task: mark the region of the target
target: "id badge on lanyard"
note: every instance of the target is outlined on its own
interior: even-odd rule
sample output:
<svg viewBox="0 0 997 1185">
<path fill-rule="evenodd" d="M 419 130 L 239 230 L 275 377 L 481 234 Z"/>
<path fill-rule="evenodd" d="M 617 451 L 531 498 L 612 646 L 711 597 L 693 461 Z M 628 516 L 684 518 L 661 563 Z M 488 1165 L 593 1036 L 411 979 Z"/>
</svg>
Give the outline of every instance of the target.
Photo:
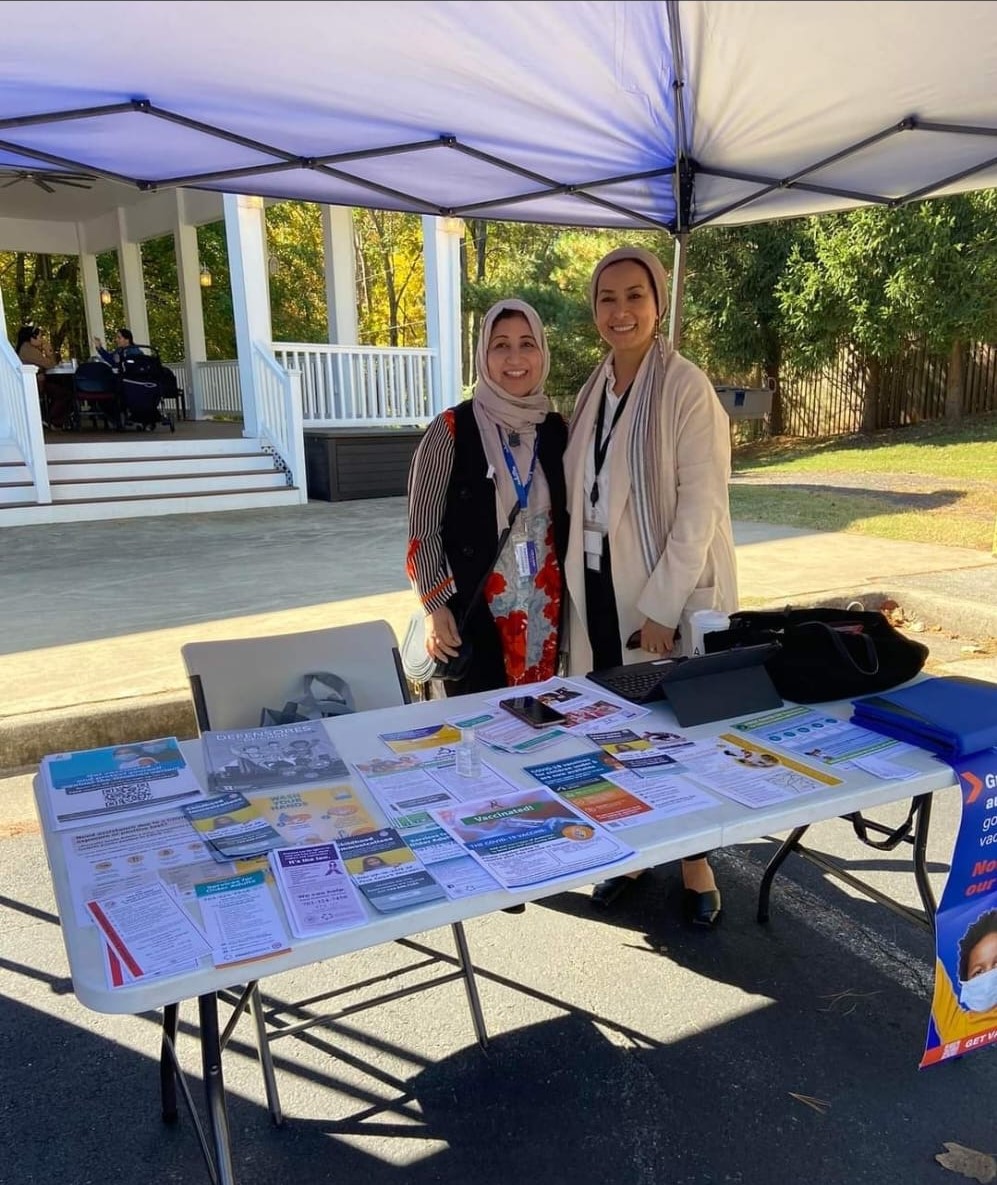
<svg viewBox="0 0 997 1185">
<path fill-rule="evenodd" d="M 520 585 L 529 584 L 538 573 L 538 559 L 536 543 L 528 537 L 528 519 L 527 510 L 529 494 L 533 479 L 537 458 L 538 438 L 534 438 L 534 447 L 530 468 L 525 484 L 521 478 L 515 459 L 499 428 L 499 436 L 504 456 L 516 493 L 520 509 L 513 530 L 513 537 L 517 574 Z"/>
<path fill-rule="evenodd" d="M 527 539 L 516 542 L 515 547 L 515 555 L 518 577 L 520 585 L 525 585 L 531 583 L 538 573 L 538 561 L 536 544 L 531 540 Z"/>
</svg>

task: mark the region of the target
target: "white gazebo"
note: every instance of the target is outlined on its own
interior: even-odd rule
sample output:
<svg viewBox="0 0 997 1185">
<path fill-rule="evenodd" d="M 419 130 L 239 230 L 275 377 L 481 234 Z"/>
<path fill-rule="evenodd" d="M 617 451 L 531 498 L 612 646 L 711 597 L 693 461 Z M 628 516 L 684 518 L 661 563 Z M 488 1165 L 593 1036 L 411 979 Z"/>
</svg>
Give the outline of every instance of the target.
<svg viewBox="0 0 997 1185">
<path fill-rule="evenodd" d="M 90 177 L 84 187 L 58 185 L 59 171 L 26 169 L 22 182 L 0 190 L 0 250 L 79 255 L 88 338 L 107 338 L 97 265 L 98 253 L 116 251 L 126 321 L 138 342 L 150 341 L 140 244 L 168 233 L 173 236 L 185 350 L 182 359 L 166 359 L 184 393 L 186 415 L 197 421 L 217 416 L 241 419 L 241 435 L 201 437 L 197 433 L 109 434 L 98 441 L 73 442 L 70 434 L 45 444 L 34 369 L 22 367 L 5 338 L 0 344 L 0 526 L 45 522 L 281 504 L 306 500 L 304 434 L 308 429 L 344 432 L 424 425 L 438 410 L 459 398 L 459 222 L 424 217 L 428 348 L 392 349 L 358 345 L 352 210 L 322 204 L 328 345 L 273 341 L 263 198 L 178 187 L 150 193 L 106 178 Z M 195 228 L 221 219 L 225 222 L 237 347 L 235 359 L 207 362 L 202 311 L 202 271 Z"/>
</svg>

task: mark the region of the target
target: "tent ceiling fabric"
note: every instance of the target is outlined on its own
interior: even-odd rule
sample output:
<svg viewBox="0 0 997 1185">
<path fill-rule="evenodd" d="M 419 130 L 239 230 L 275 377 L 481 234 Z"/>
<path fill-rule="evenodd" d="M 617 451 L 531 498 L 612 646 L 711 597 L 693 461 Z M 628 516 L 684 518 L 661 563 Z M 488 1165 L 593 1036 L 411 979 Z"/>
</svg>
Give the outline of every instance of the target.
<svg viewBox="0 0 997 1185">
<path fill-rule="evenodd" d="M 1 3 L 6 54 L 0 89 L 0 168 L 74 169 L 144 190 L 182 186 L 358 206 L 572 225 L 682 228 L 706 223 L 733 224 L 997 185 L 997 3 L 854 3 L 729 0 L 549 3 L 444 2 L 284 3 L 41 3 L 25 23 L 23 4 Z M 687 163 L 692 182 L 676 194 L 676 161 Z M 44 193 L 38 191 L 37 218 L 45 218 Z"/>
</svg>

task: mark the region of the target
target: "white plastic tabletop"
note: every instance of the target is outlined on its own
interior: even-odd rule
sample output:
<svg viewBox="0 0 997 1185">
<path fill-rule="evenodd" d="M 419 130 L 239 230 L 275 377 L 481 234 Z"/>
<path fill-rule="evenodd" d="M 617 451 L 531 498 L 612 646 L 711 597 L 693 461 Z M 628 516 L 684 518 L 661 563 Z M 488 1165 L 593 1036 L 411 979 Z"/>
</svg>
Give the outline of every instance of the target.
<svg viewBox="0 0 997 1185">
<path fill-rule="evenodd" d="M 297 941 L 288 953 L 241 967 L 205 967 L 191 973 L 112 989 L 107 984 L 102 950 L 96 928 L 79 926 L 71 894 L 61 831 L 56 832 L 40 780 L 36 778 L 35 792 L 75 993 L 82 1004 L 98 1012 L 133 1014 L 194 997 L 401 938 L 593 883 L 603 870 L 589 870 L 570 879 L 460 899 L 435 902 L 383 915 L 368 907 L 369 919 L 364 926 Z M 914 751 L 903 762 L 918 773 L 912 779 L 887 781 L 855 769 L 835 774 L 843 781 L 764 808 L 751 808 L 726 798 L 706 809 L 616 832 L 620 839 L 635 850 L 635 855 L 603 872 L 612 875 L 670 862 L 689 854 L 748 841 L 816 822 L 956 785 L 950 768 L 926 752 Z M 446 701 L 431 701 L 325 720 L 331 738 L 347 763 L 359 762 L 384 750 L 378 734 L 434 723 L 470 713 L 488 697 L 474 696 Z M 693 728 L 680 728 L 665 704 L 658 704 L 639 726 L 680 732 L 698 741 L 722 734 L 732 721 L 726 720 Z M 523 788 L 536 785 L 522 767 L 541 760 L 489 752 L 486 759 Z M 544 752 L 543 761 L 593 751 L 590 741 L 570 736 Z M 198 740 L 184 743 L 185 756 L 198 776 L 203 772 Z M 382 815 L 358 776 L 353 781 L 360 797 L 372 807 L 375 818 Z M 821 705 L 832 714 L 846 718 L 851 705 Z"/>
</svg>

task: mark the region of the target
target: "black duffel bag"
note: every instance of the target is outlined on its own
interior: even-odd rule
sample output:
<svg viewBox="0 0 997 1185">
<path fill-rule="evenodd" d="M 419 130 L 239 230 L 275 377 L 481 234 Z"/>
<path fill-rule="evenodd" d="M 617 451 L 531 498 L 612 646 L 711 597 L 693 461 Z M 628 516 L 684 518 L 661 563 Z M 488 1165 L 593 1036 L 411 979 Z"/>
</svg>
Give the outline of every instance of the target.
<svg viewBox="0 0 997 1185">
<path fill-rule="evenodd" d="M 780 695 L 795 702 L 808 703 L 853 698 L 886 690 L 909 680 L 922 671 L 929 648 L 897 631 L 882 612 L 827 608 L 788 608 L 780 611 L 739 611 L 730 615 L 730 629 L 705 635 L 704 643 L 707 653 L 727 648 L 776 641 L 781 647 L 765 665 Z"/>
</svg>

